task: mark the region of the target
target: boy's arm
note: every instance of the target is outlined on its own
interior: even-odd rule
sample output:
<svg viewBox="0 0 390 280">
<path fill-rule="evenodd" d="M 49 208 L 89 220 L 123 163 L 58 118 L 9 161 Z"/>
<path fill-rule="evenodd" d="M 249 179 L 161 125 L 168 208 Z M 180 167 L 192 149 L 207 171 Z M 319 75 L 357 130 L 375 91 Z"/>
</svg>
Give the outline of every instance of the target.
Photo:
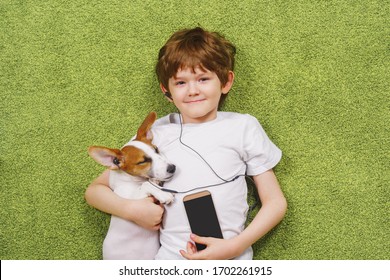
<svg viewBox="0 0 390 280">
<path fill-rule="evenodd" d="M 207 247 L 204 251 L 197 252 L 194 246 L 190 242 L 187 246 L 187 253 L 182 249 L 181 254 L 188 259 L 230 259 L 241 255 L 244 251 L 278 224 L 283 218 L 287 209 L 287 202 L 282 192 L 276 177 L 273 171 L 269 170 L 253 178 L 255 182 L 259 195 L 262 204 L 261 208 L 253 220 L 243 232 L 237 236 L 228 240 L 204 237 L 200 237 L 195 235 L 191 235 L 191 239 L 195 242 L 207 245 Z"/>
<path fill-rule="evenodd" d="M 152 197 L 139 200 L 131 200 L 123 198 L 114 193 L 109 186 L 109 170 L 106 170 L 89 185 L 85 193 L 85 198 L 88 204 L 97 209 L 106 213 L 114 215 L 134 222 L 147 229 L 159 230 L 164 210 L 163 206 L 156 204 L 156 200 Z"/>
<path fill-rule="evenodd" d="M 273 170 L 269 170 L 269 171 L 253 177 L 255 182 L 262 205 L 259 211 L 253 220 L 244 231 L 240 235 L 236 237 L 241 253 L 276 226 L 283 218 L 287 210 L 287 203 Z"/>
</svg>

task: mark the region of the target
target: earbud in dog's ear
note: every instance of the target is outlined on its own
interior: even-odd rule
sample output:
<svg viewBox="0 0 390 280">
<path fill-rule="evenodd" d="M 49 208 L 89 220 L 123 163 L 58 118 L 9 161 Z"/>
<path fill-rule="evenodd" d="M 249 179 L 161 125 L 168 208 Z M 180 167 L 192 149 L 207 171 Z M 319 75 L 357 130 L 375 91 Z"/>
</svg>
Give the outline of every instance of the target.
<svg viewBox="0 0 390 280">
<path fill-rule="evenodd" d="M 167 98 L 173 101 L 173 99 L 171 93 L 167 91 L 167 92 L 164 93 Z"/>
</svg>

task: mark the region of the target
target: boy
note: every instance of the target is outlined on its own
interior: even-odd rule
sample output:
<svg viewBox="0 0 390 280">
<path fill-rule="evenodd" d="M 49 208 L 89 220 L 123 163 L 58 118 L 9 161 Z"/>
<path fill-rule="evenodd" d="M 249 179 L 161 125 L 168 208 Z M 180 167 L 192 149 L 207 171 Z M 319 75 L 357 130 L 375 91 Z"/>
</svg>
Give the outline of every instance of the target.
<svg viewBox="0 0 390 280">
<path fill-rule="evenodd" d="M 268 232 L 282 220 L 288 206 L 272 169 L 280 160 L 281 152 L 269 139 L 256 119 L 252 116 L 218 111 L 218 107 L 231 89 L 234 79 L 234 46 L 219 34 L 198 28 L 177 31 L 160 50 L 156 70 L 161 89 L 169 101 L 174 103 L 181 114 L 171 114 L 158 120 L 153 127 L 154 143 L 159 149 L 177 168 L 176 175 L 163 187 L 178 191 L 174 202 L 163 209 L 150 198 L 139 201 L 127 201 L 116 196 L 108 187 L 108 172 L 104 172 L 86 190 L 86 199 L 89 204 L 101 210 L 133 221 L 147 228 L 160 229 L 161 247 L 155 259 L 252 259 L 253 255 L 251 245 Z M 197 236 L 191 233 L 183 204 L 183 196 L 195 192 L 195 188 L 212 185 L 218 186 L 202 188 L 211 191 L 224 239 Z M 243 174 L 252 175 L 260 198 L 262 207 L 248 227 L 244 228 L 248 207 L 246 199 L 247 189 Z M 197 252 L 194 242 L 206 245 L 206 249 Z M 239 176 L 235 181 L 231 179 Z"/>
</svg>

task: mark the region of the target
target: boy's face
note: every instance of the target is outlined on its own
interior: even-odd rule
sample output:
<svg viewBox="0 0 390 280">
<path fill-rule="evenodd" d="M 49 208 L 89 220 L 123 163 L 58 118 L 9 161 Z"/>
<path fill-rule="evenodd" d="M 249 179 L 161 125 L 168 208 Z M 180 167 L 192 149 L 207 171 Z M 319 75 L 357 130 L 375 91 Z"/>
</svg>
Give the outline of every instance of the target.
<svg viewBox="0 0 390 280">
<path fill-rule="evenodd" d="M 182 115 L 184 123 L 200 123 L 210 121 L 216 119 L 219 101 L 222 94 L 227 94 L 229 91 L 233 83 L 234 76 L 233 72 L 229 72 L 229 77 L 228 82 L 224 85 L 222 85 L 216 73 L 207 70 L 203 71 L 200 67 L 196 67 L 194 73 L 191 68 L 179 69 L 175 76 L 170 78 L 168 82 L 169 92 L 171 93 L 173 102 Z M 161 85 L 163 92 L 167 92 L 168 90 Z"/>
</svg>

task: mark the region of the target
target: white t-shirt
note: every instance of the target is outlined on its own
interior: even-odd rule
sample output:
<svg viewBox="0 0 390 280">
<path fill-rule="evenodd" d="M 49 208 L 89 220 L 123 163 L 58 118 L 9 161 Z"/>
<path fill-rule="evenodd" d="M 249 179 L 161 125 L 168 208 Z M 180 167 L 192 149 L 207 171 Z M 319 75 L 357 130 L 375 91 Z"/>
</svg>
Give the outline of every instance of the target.
<svg viewBox="0 0 390 280">
<path fill-rule="evenodd" d="M 174 202 L 166 206 L 163 222 L 160 232 L 161 247 L 155 259 L 183 259 L 178 250 L 185 249 L 191 232 L 183 203 L 183 197 L 191 193 L 207 190 L 211 193 L 223 234 L 224 239 L 229 239 L 241 233 L 244 229 L 248 210 L 247 197 L 247 187 L 244 175 L 232 182 L 213 187 L 189 191 L 195 188 L 224 182 L 215 175 L 208 165 L 192 150 L 180 143 L 179 138 L 181 130 L 179 114 L 170 114 L 156 121 L 152 128 L 153 142 L 164 156 L 172 163 L 176 165 L 176 172 L 171 181 L 165 183 L 164 188 L 182 192 L 190 191 L 184 194 L 175 194 Z M 183 124 L 181 140 L 201 155 L 220 177 L 226 180 L 230 180 L 238 175 L 246 174 L 252 176 L 260 174 L 274 167 L 281 160 L 281 152 L 270 140 L 255 117 L 245 114 L 226 112 L 218 112 L 216 119 L 205 123 L 197 124 Z M 248 248 L 238 259 L 252 259 L 253 255 L 252 248 Z"/>
</svg>

